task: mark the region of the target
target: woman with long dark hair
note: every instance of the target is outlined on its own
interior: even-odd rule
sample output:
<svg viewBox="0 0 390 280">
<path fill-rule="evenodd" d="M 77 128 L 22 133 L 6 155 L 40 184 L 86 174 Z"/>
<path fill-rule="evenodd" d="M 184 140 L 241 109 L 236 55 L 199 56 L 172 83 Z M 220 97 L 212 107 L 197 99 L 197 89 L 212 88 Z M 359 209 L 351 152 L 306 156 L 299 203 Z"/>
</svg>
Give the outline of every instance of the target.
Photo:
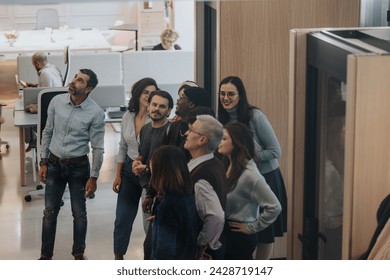
<svg viewBox="0 0 390 280">
<path fill-rule="evenodd" d="M 199 227 L 197 224 L 198 218 L 195 202 L 193 187 L 190 174 L 187 165 L 187 160 L 182 150 L 176 146 L 166 145 L 155 150 L 150 161 L 151 178 L 150 183 L 156 190 L 159 203 L 154 209 L 153 221 L 151 225 L 152 238 L 151 241 L 151 259 L 173 259 L 177 260 L 194 259 L 197 247 L 197 238 Z"/>
<path fill-rule="evenodd" d="M 132 87 L 131 92 L 132 95 L 128 105 L 128 111 L 123 116 L 121 124 L 121 136 L 119 144 L 119 149 L 117 159 L 117 165 L 116 176 L 113 183 L 113 191 L 118 194 L 116 210 L 116 217 L 114 226 L 114 249 L 115 259 L 121 260 L 126 253 L 130 239 L 133 223 L 137 214 L 139 202 L 142 192 L 142 188 L 139 182 L 139 177 L 132 172 L 132 164 L 138 155 L 139 134 L 142 126 L 150 120 L 148 116 L 148 101 L 149 93 L 158 89 L 156 81 L 151 78 L 143 78 L 135 83 Z"/>
<path fill-rule="evenodd" d="M 229 123 L 224 126 L 224 132 L 222 140 L 217 151 L 224 156 L 223 157 L 227 172 L 226 173 L 228 182 L 227 189 L 227 199 L 225 213 L 225 237 L 226 259 L 253 259 L 253 253 L 257 244 L 257 238 L 256 233 L 260 232 L 268 227 L 275 221 L 281 210 L 280 203 L 257 168 L 256 164 L 253 159 L 254 153 L 254 141 L 248 128 L 243 123 Z M 263 210 L 259 213 L 261 207 Z"/>
<path fill-rule="evenodd" d="M 287 196 L 283 178 L 279 166 L 278 159 L 281 153 L 281 149 L 279 143 L 272 126 L 263 112 L 254 106 L 250 105 L 248 101 L 245 87 L 241 79 L 236 76 L 228 76 L 221 81 L 219 85 L 218 102 L 218 119 L 223 124 L 230 122 L 240 122 L 247 126 L 251 132 L 255 146 L 255 160 L 259 170 L 278 199 L 282 207 L 282 212 L 272 226 L 258 233 L 258 242 L 256 255 L 256 259 L 269 259 L 272 253 L 273 245 L 275 236 L 281 237 L 287 230 Z"/>
</svg>

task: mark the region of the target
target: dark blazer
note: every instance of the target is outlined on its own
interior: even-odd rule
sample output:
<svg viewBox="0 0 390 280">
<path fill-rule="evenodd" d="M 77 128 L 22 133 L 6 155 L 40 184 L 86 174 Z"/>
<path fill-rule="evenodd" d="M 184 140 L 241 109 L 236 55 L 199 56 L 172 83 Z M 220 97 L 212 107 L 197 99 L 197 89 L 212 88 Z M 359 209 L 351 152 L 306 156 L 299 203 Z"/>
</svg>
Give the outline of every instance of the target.
<svg viewBox="0 0 390 280">
<path fill-rule="evenodd" d="M 198 224 L 197 226 L 198 216 L 195 203 L 195 199 L 193 194 L 189 194 L 185 195 L 167 195 L 162 198 L 155 210 L 155 218 L 152 225 L 152 248 L 151 259 L 164 259 L 185 260 L 194 259 L 197 247 Z"/>
</svg>

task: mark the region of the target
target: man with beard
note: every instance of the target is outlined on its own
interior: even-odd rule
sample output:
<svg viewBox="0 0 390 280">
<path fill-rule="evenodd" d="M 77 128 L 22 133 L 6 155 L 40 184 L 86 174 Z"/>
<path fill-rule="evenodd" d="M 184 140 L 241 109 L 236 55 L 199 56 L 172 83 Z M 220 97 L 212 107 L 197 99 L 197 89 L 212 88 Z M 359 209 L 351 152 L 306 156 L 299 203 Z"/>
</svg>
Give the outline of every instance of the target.
<svg viewBox="0 0 390 280">
<path fill-rule="evenodd" d="M 26 83 L 21 86 L 28 87 L 62 87 L 63 83 L 61 73 L 57 66 L 53 65 L 48 62 L 47 57 L 44 52 L 36 52 L 32 57 L 32 64 L 37 71 L 38 79 L 38 83 Z M 28 147 L 26 150 L 27 152 L 36 147 L 36 127 L 31 128 L 27 128 L 29 133 L 26 133 L 26 142 L 29 143 Z M 33 113 L 37 113 L 38 109 L 36 104 L 28 104 L 28 106 L 24 109 L 28 112 Z"/>
<path fill-rule="evenodd" d="M 53 65 L 48 62 L 47 57 L 43 52 L 36 52 L 32 57 L 32 63 L 37 72 L 38 76 L 38 83 L 26 83 L 26 87 L 61 87 L 63 82 L 61 73 L 57 66 Z"/>
<path fill-rule="evenodd" d="M 135 175 L 140 176 L 140 185 L 143 187 L 142 200 L 147 200 L 148 204 L 143 203 L 143 212 L 147 214 L 143 216 L 144 230 L 147 231 L 147 236 L 144 243 L 145 249 L 145 259 L 148 259 L 150 255 L 150 249 L 149 236 L 150 238 L 149 222 L 146 220 L 152 211 L 153 198 L 146 195 L 148 187 L 150 189 L 149 183 L 151 174 L 149 167 L 149 162 L 153 152 L 161 145 L 164 137 L 165 136 L 170 125 L 168 118 L 173 107 L 173 100 L 170 94 L 165 91 L 157 90 L 151 92 L 148 99 L 149 105 L 149 116 L 151 121 L 142 127 L 140 133 L 139 156 L 133 163 L 132 170 Z"/>
<path fill-rule="evenodd" d="M 152 120 L 141 128 L 140 134 L 139 155 L 137 159 L 133 162 L 132 169 L 135 175 L 140 176 L 140 184 L 144 188 L 143 195 L 145 197 L 146 190 L 149 186 L 150 174 L 149 165 L 149 161 L 153 151 L 157 149 L 160 146 L 170 124 L 168 118 L 173 107 L 173 100 L 170 94 L 165 91 L 157 90 L 150 93 L 148 100 L 149 104 L 149 117 Z M 150 212 L 149 208 L 146 212 Z"/>
<path fill-rule="evenodd" d="M 42 133 L 42 148 L 39 175 L 41 182 L 45 183 L 45 207 L 42 226 L 42 243 L 40 260 L 51 260 L 53 255 L 58 214 L 61 206 L 61 200 L 66 186 L 69 186 L 72 213 L 74 221 L 72 254 L 75 260 L 85 260 L 84 252 L 86 245 L 87 222 L 86 197 L 93 195 L 97 188 L 97 180 L 103 160 L 104 146 L 104 112 L 88 95 L 95 88 L 98 82 L 96 75 L 92 70 L 82 69 L 75 76 L 68 86 L 68 94 L 57 95 L 51 101 L 47 110 L 48 115 L 46 125 Z M 90 149 L 90 145 L 92 149 L 92 165 L 91 167 L 88 156 Z"/>
</svg>

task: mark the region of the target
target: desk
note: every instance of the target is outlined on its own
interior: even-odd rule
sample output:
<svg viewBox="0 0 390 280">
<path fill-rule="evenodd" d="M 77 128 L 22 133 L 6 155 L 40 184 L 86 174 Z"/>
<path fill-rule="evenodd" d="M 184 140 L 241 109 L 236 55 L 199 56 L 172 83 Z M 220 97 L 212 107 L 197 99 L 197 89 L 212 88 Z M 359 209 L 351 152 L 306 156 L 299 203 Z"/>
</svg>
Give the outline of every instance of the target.
<svg viewBox="0 0 390 280">
<path fill-rule="evenodd" d="M 99 30 L 95 29 L 86 30 L 76 29 L 67 29 L 65 30 L 57 29 L 50 30 L 34 30 L 16 31 L 19 35 L 12 46 L 4 35 L 10 31 L 0 31 L 0 53 L 9 54 L 34 53 L 38 51 L 51 52 L 63 52 L 66 45 L 69 45 L 72 51 L 110 51 L 111 47 L 107 40 L 104 37 Z"/>
<path fill-rule="evenodd" d="M 22 99 L 17 99 L 15 102 L 14 112 L 15 111 L 24 111 L 25 107 L 24 109 L 24 103 Z"/>
<path fill-rule="evenodd" d="M 22 186 L 26 186 L 25 165 L 25 156 L 26 158 L 25 149 L 25 141 L 24 143 L 25 135 L 25 128 L 33 127 L 37 126 L 38 119 L 38 115 L 25 112 L 24 110 L 20 110 L 20 106 L 18 106 L 19 110 L 14 110 L 14 126 L 19 127 L 19 137 L 20 169 L 20 181 Z M 115 119 L 109 119 L 106 113 L 105 123 L 121 123 L 121 118 Z M 20 100 L 16 101 L 20 103 Z"/>
<path fill-rule="evenodd" d="M 37 114 L 31 114 L 21 110 L 15 110 L 14 113 L 14 125 L 19 128 L 19 146 L 20 160 L 19 158 L 20 164 L 20 174 L 21 184 L 22 186 L 26 185 L 25 166 L 25 145 L 24 141 L 25 137 L 25 128 L 31 127 L 35 127 L 37 124 Z"/>
<path fill-rule="evenodd" d="M 135 49 L 137 52 L 138 48 L 138 26 L 135 24 L 123 24 L 121 25 L 109 27 L 110 30 L 130 31 L 134 31 L 135 33 L 135 43 L 136 41 Z"/>
</svg>

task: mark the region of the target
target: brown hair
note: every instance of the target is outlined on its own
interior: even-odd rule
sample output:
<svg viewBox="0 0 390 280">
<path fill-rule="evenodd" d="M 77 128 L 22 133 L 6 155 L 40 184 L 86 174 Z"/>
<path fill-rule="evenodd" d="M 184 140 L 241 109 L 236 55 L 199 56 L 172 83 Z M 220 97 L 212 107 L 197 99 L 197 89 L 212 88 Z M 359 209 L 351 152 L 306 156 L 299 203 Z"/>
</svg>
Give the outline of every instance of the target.
<svg viewBox="0 0 390 280">
<path fill-rule="evenodd" d="M 159 147 L 152 155 L 151 160 L 151 170 L 152 174 L 150 182 L 150 185 L 154 187 L 159 195 L 172 194 L 182 195 L 194 192 L 189 171 L 187 165 L 187 160 L 182 150 L 175 146 L 169 145 Z"/>
<path fill-rule="evenodd" d="M 224 127 L 229 134 L 232 141 L 233 149 L 231 154 L 232 168 L 230 175 L 228 179 L 228 191 L 232 190 L 235 186 L 239 178 L 245 169 L 248 161 L 254 158 L 254 142 L 252 134 L 248 128 L 242 123 L 236 122 L 238 123 L 227 123 Z M 227 156 L 224 157 L 224 162 L 227 167 L 229 166 L 229 160 Z"/>
<path fill-rule="evenodd" d="M 128 111 L 138 113 L 140 109 L 139 104 L 141 95 L 142 95 L 144 89 L 149 86 L 154 86 L 157 90 L 159 89 L 156 82 L 153 78 L 146 77 L 139 80 L 135 83 L 133 85 L 131 89 L 131 99 L 129 100 L 128 107 Z"/>
</svg>

